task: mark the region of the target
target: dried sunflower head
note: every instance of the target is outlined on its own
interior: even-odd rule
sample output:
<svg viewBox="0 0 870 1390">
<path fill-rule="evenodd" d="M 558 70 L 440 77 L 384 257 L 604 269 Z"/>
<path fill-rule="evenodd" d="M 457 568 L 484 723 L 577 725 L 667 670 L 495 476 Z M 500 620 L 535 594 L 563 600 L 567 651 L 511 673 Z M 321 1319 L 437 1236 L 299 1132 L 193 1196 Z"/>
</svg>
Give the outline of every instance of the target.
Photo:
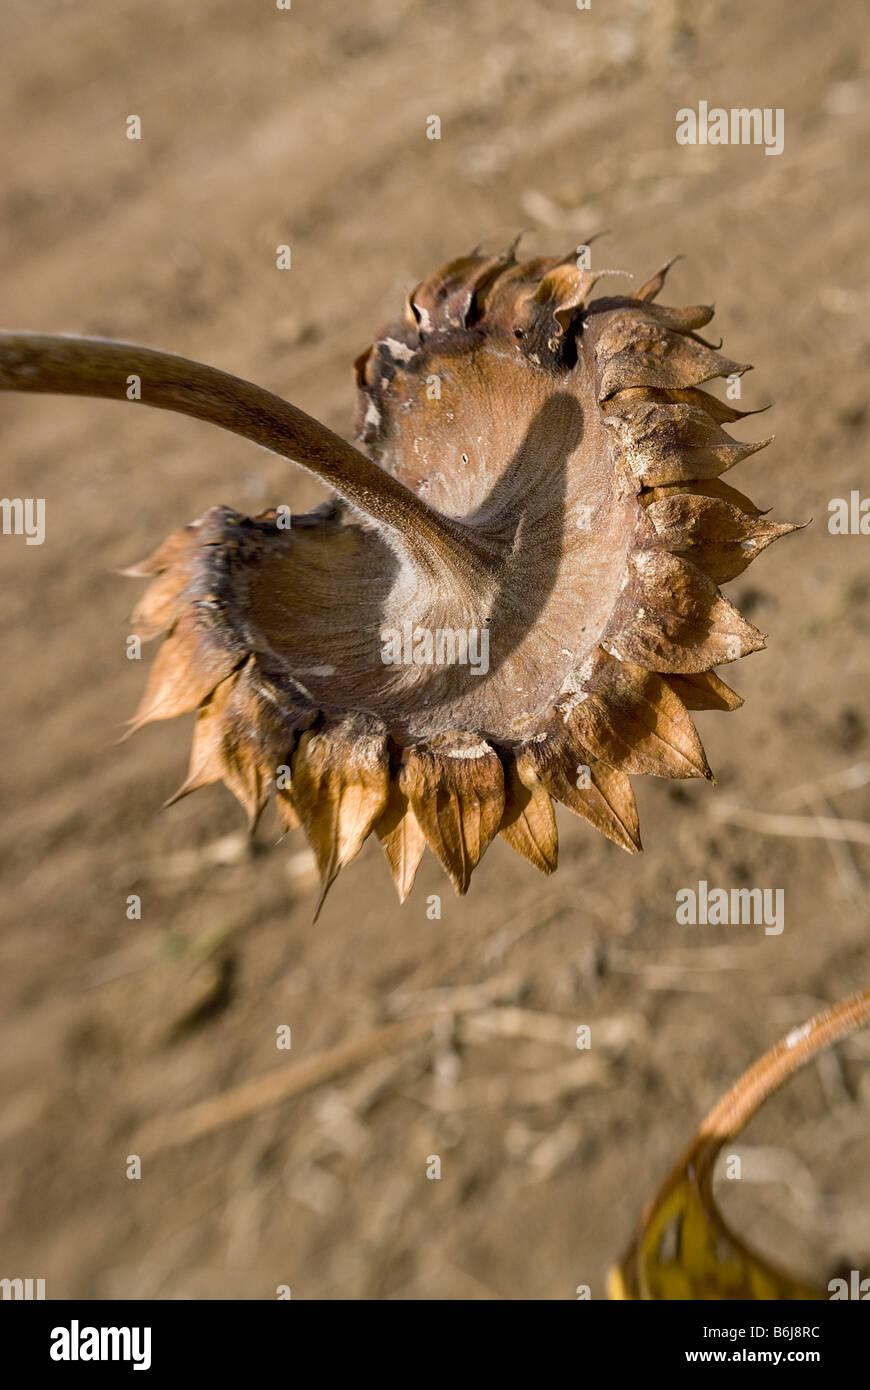
<svg viewBox="0 0 870 1390">
<path fill-rule="evenodd" d="M 739 444 L 722 428 L 745 414 L 700 388 L 707 381 L 744 372 L 698 335 L 713 310 L 657 306 L 664 269 L 632 296 L 589 299 L 598 274 L 577 266 L 574 256 L 518 261 L 513 248 L 493 258 L 472 253 L 435 271 L 410 294 L 403 313 L 355 363 L 361 453 L 285 401 L 209 367 L 118 343 L 0 334 L 0 387 L 124 397 L 129 374 L 141 377 L 143 402 L 206 418 L 295 459 L 332 486 L 337 500 L 292 520 L 281 509 L 250 518 L 220 506 L 171 536 L 151 558 L 129 572 L 152 580 L 133 616 L 143 639 L 167 632 L 133 726 L 197 710 L 190 772 L 178 796 L 223 778 L 255 819 L 273 787 L 284 824 L 305 826 L 326 889 L 373 830 L 382 842 L 401 900 L 407 896 L 427 843 L 460 893 L 497 833 L 546 874 L 557 867 L 555 799 L 631 853 L 641 848 L 630 774 L 710 777 L 689 709 L 733 709 L 741 702 L 712 669 L 763 647 L 763 638 L 718 591 L 773 540 L 795 527 L 771 522 L 719 475 L 767 443 Z"/>
</svg>

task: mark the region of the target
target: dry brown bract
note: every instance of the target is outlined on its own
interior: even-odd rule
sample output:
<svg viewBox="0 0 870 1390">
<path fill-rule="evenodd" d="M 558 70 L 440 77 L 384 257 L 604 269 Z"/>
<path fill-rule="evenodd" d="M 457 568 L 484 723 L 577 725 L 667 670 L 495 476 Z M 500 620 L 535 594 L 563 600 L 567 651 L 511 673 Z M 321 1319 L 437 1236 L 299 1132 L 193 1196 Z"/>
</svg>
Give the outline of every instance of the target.
<svg viewBox="0 0 870 1390">
<path fill-rule="evenodd" d="M 272 510 L 252 519 L 220 506 L 171 536 L 151 558 L 129 572 L 152 580 L 134 615 L 144 639 L 168 631 L 133 726 L 198 710 L 190 769 L 178 796 L 223 778 L 255 820 L 273 787 L 285 825 L 303 824 L 319 863 L 324 892 L 374 829 L 382 843 L 401 899 L 406 898 L 427 843 L 461 893 L 496 833 L 546 874 L 557 867 L 556 799 L 631 853 L 641 848 L 630 773 L 684 778 L 711 775 L 688 710 L 736 708 L 741 700 L 713 673 L 714 666 L 762 648 L 763 638 L 718 591 L 773 540 L 795 527 L 772 523 L 719 475 L 764 445 L 737 443 L 722 427 L 745 414 L 700 389 L 702 382 L 745 371 L 697 336 L 713 310 L 656 306 L 664 269 L 632 297 L 588 299 L 599 273 L 577 268 L 574 256 L 517 262 L 513 248 L 493 258 L 472 254 L 435 271 L 410 295 L 403 313 L 356 362 L 360 436 L 370 458 L 280 398 L 210 367 L 123 344 L 22 334 L 0 334 L 0 387 L 124 398 L 131 373 L 141 377 L 143 402 L 213 421 L 301 463 L 334 488 L 337 500 L 291 522 Z M 464 660 L 467 640 L 479 659 Z"/>
</svg>

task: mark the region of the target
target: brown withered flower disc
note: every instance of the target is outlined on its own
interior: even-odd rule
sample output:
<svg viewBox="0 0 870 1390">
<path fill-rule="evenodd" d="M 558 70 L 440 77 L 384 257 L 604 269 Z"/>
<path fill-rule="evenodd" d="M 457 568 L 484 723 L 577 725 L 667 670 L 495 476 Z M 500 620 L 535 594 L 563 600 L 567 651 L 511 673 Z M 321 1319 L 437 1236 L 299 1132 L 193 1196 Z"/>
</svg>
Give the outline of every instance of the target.
<svg viewBox="0 0 870 1390">
<path fill-rule="evenodd" d="M 152 580 L 133 616 L 143 639 L 166 634 L 133 726 L 197 710 L 189 774 L 177 797 L 222 778 L 256 820 L 272 788 L 285 826 L 302 823 L 317 858 L 324 892 L 373 830 L 382 844 L 401 900 L 405 900 L 427 844 L 461 894 L 496 834 L 546 874 L 557 867 L 556 800 L 631 853 L 641 848 L 631 773 L 681 778 L 711 776 L 689 710 L 735 708 L 741 703 L 713 668 L 763 647 L 763 637 L 718 591 L 772 541 L 795 527 L 766 520 L 748 499 L 719 479 L 727 469 L 765 445 L 738 443 L 722 428 L 745 414 L 700 388 L 745 370 L 698 336 L 714 312 L 709 307 L 665 308 L 655 303 L 667 266 L 632 296 L 589 298 L 600 273 L 578 268 L 575 256 L 517 261 L 514 247 L 495 257 L 471 254 L 433 272 L 412 292 L 400 316 L 355 363 L 361 452 L 282 399 L 212 368 L 124 343 L 22 334 L 0 334 L 0 388 L 126 397 L 129 376 L 141 379 L 141 402 L 209 420 L 299 462 L 331 486 L 337 499 L 297 518 L 277 509 L 252 518 L 220 506 L 175 533 L 132 573 Z"/>
</svg>

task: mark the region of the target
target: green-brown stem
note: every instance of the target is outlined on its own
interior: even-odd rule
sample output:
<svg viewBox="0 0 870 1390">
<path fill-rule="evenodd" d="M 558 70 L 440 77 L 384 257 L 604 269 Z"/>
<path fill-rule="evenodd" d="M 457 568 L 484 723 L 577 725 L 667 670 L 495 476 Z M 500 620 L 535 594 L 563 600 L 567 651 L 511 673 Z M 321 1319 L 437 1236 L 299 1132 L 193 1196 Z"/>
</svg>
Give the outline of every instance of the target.
<svg viewBox="0 0 870 1390">
<path fill-rule="evenodd" d="M 472 544 L 460 525 L 432 510 L 415 494 L 338 435 L 282 398 L 245 380 L 203 364 L 157 350 L 109 340 L 18 332 L 0 332 L 0 390 L 71 394 L 127 401 L 130 376 L 139 377 L 142 404 L 182 413 L 229 430 L 303 466 L 364 515 L 387 529 L 410 555 L 431 571 L 446 567 L 468 578 L 475 568 Z"/>
</svg>

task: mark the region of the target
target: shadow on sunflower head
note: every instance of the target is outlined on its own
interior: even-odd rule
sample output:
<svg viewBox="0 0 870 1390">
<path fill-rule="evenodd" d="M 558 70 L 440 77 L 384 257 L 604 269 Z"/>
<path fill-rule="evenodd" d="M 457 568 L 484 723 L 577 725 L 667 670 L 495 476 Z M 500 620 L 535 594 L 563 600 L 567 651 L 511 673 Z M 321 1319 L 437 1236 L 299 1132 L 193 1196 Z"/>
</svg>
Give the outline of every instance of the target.
<svg viewBox="0 0 870 1390">
<path fill-rule="evenodd" d="M 361 452 L 278 396 L 201 364 L 119 342 L 0 333 L 0 388 L 127 398 L 130 376 L 139 378 L 141 402 L 213 422 L 300 463 L 332 487 L 336 500 L 298 518 L 279 508 L 251 518 L 220 506 L 175 533 L 131 574 L 152 580 L 133 616 L 143 639 L 166 633 L 133 727 L 197 710 L 190 772 L 177 796 L 223 778 L 255 821 L 273 788 L 286 827 L 302 823 L 317 857 L 324 893 L 373 830 L 383 845 L 399 896 L 405 900 L 427 844 L 461 894 L 497 833 L 545 874 L 557 868 L 556 800 L 631 853 L 641 848 L 631 776 L 710 777 L 689 710 L 736 708 L 741 702 L 713 669 L 762 648 L 763 638 L 718 591 L 792 525 L 773 523 L 719 475 L 767 443 L 738 443 L 723 428 L 745 414 L 701 387 L 746 371 L 698 335 L 714 313 L 710 307 L 666 308 L 653 302 L 663 286 L 666 267 L 631 296 L 589 297 L 601 273 L 579 267 L 575 255 L 518 261 L 515 246 L 496 256 L 467 255 L 430 274 L 409 296 L 403 312 L 355 362 Z"/>
</svg>

